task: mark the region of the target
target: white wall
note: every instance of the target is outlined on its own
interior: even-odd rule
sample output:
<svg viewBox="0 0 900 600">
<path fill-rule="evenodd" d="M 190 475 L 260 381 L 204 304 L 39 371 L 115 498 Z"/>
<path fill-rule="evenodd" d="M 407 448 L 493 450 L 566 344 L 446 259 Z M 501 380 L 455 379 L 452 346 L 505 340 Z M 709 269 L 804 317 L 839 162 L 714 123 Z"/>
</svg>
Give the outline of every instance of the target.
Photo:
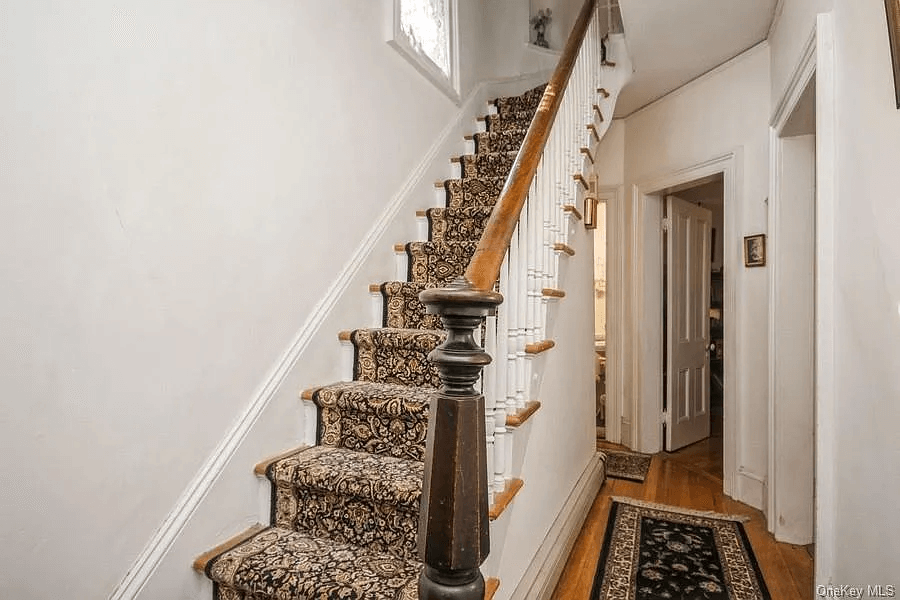
<svg viewBox="0 0 900 600">
<path fill-rule="evenodd" d="M 625 182 L 630 198 L 635 187 L 734 151 L 737 157 L 737 200 L 734 206 L 726 206 L 726 212 L 735 211 L 736 236 L 725 241 L 738 256 L 743 235 L 765 232 L 768 172 L 769 50 L 764 44 L 625 119 Z M 745 473 L 736 483 L 735 496 L 754 506 L 762 506 L 766 461 L 766 384 L 763 375 L 767 369 L 766 344 L 767 280 L 765 269 L 727 268 L 736 299 L 736 315 L 724 315 L 726 323 L 731 322 L 738 345 L 736 355 L 725 360 L 735 360 L 741 426 L 737 442 L 735 467 Z M 641 356 L 655 356 L 661 343 L 659 298 L 647 297 L 626 307 L 626 323 L 642 346 L 631 345 L 625 357 L 631 362 L 633 378 L 625 383 L 625 397 L 642 401 L 644 406 L 655 406 L 660 375 L 658 364 L 646 364 Z M 659 227 L 653 216 L 660 212 L 657 203 L 649 202 L 643 215 L 634 213 L 636 206 L 629 201 L 628 218 L 633 228 L 626 245 L 626 265 L 631 265 L 627 287 L 640 279 L 647 290 L 661 251 Z M 660 448 L 658 411 L 644 410 L 641 415 L 641 439 L 634 444 L 646 451 L 656 451 Z M 642 253 L 633 244 L 636 232 L 644 236 Z"/>
<path fill-rule="evenodd" d="M 886 32 L 884 3 L 879 0 L 863 0 L 851 3 L 835 2 L 834 18 L 837 65 L 837 202 L 835 215 L 834 366 L 835 405 L 834 474 L 837 483 L 834 539 L 835 561 L 831 581 L 852 584 L 896 582 L 900 567 L 900 518 L 896 509 L 900 490 L 900 445 L 895 425 L 900 421 L 900 237 L 900 204 L 896 201 L 900 184 L 900 112 L 895 107 L 889 45 Z"/>
<path fill-rule="evenodd" d="M 384 42 L 386 3 L 206 3 L 165 1 L 120 3 L 6 2 L 0 24 L 5 59 L 0 64 L 0 279 L 0 330 L 4 331 L 0 376 L 6 398 L 0 433 L 3 518 L 0 524 L 0 595 L 26 600 L 54 597 L 63 589 L 74 598 L 108 597 L 232 425 L 258 394 L 280 358 L 370 228 L 458 109 Z M 296 443 L 305 428 L 296 397 L 299 388 L 338 379 L 336 331 L 366 323 L 369 311 L 365 283 L 391 277 L 390 243 L 409 238 L 399 226 L 360 273 L 355 295 L 312 336 L 308 348 L 200 508 L 205 518 L 191 523 L 144 598 L 190 597 L 199 581 L 188 569 L 189 557 L 258 518 L 252 463 Z M 472 88 L 478 56 L 463 52 L 463 94 Z M 463 30 L 482 21 L 480 11 L 462 3 Z"/>
<path fill-rule="evenodd" d="M 529 18 L 529 2 L 525 0 L 493 0 L 484 4 L 484 36 L 482 76 L 486 78 L 508 77 L 518 73 L 534 72 L 554 68 L 559 58 L 559 53 L 536 48 L 528 43 L 530 31 Z M 549 0 L 562 6 L 569 4 L 573 0 Z M 574 18 L 565 31 L 563 46 L 574 23 Z M 563 21 L 561 17 L 552 27 L 560 27 Z M 562 35 L 561 30 L 552 35 Z M 544 3 L 538 8 L 544 8 Z"/>
<path fill-rule="evenodd" d="M 780 4 L 780 10 L 777 14 L 768 40 L 771 50 L 771 99 L 773 108 L 779 102 L 797 65 L 800 61 L 800 56 L 815 27 L 816 14 L 830 11 L 835 0 L 783 0 Z"/>
</svg>

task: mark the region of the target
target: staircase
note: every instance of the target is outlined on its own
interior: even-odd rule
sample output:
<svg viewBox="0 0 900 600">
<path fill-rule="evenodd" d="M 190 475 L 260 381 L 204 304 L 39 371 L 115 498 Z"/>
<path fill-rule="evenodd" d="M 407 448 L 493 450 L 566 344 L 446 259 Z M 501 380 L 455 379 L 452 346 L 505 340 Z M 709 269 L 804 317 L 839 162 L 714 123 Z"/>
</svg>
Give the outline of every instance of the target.
<svg viewBox="0 0 900 600">
<path fill-rule="evenodd" d="M 457 159 L 461 177 L 443 182 L 447 205 L 425 211 L 429 232 L 428 241 L 410 242 L 396 249 L 406 254 L 408 281 L 388 281 L 375 287 L 383 299 L 383 327 L 340 332 L 340 340 L 353 345 L 353 381 L 331 384 L 302 393 L 318 407 L 317 445 L 298 449 L 257 466 L 257 472 L 272 482 L 271 525 L 255 527 L 198 558 L 194 566 L 213 581 L 216 600 L 417 599 L 421 564 L 417 559 L 417 538 L 429 407 L 435 398 L 441 377 L 427 356 L 446 338 L 439 316 L 428 314 L 418 295 L 427 289 L 445 286 L 464 274 L 545 89 L 543 85 L 518 96 L 495 100 L 496 112 L 484 118 L 486 130 L 470 136 L 476 152 Z M 514 485 L 496 491 L 491 514 L 495 519 L 512 498 Z M 488 593 L 496 589 L 497 580 L 488 582 Z"/>
</svg>

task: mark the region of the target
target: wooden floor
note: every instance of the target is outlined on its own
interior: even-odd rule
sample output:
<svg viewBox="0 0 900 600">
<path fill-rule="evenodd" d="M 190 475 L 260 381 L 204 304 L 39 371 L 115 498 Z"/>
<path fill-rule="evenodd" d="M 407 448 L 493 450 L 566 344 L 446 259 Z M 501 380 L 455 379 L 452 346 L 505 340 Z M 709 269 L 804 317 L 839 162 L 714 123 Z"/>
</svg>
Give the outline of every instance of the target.
<svg viewBox="0 0 900 600">
<path fill-rule="evenodd" d="M 748 515 L 752 518 L 744 525 L 773 600 L 804 600 L 813 598 L 813 561 L 806 547 L 779 543 L 767 532 L 763 513 L 748 506 L 725 497 L 722 491 L 722 439 L 719 435 L 671 454 L 665 453 L 654 455 L 648 476 L 643 484 L 607 478 L 592 506 L 551 600 L 585 600 L 589 598 L 613 496 L 624 496 L 687 508 Z M 617 448 L 612 444 L 598 442 L 599 446 Z"/>
</svg>

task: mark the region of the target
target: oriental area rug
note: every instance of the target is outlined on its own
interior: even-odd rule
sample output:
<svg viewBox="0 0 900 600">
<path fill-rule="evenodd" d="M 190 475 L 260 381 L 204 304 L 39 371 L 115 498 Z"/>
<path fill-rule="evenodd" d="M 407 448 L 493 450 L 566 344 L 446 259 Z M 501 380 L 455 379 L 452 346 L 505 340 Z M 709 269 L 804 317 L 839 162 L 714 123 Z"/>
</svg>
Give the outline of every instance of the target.
<svg viewBox="0 0 900 600">
<path fill-rule="evenodd" d="M 590 600 L 651 600 L 668 599 L 691 600 L 772 600 L 742 524 L 746 517 L 689 510 L 618 497 L 613 500 Z"/>
<path fill-rule="evenodd" d="M 625 451 L 604 449 L 603 451 L 607 456 L 606 466 L 607 472 L 607 477 L 621 479 L 638 482 L 643 482 L 646 478 L 651 464 L 652 456 L 650 455 Z"/>
</svg>

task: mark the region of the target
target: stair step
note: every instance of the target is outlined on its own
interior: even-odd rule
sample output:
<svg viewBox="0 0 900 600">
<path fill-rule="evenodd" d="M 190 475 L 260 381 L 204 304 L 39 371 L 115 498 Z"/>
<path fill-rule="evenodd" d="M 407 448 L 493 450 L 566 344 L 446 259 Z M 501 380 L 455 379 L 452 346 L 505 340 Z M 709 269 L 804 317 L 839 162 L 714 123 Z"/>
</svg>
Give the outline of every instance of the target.
<svg viewBox="0 0 900 600">
<path fill-rule="evenodd" d="M 423 461 L 427 428 L 428 408 L 437 392 L 434 388 L 423 388 L 384 383 L 353 381 L 333 384 L 316 389 L 311 394 L 311 399 L 319 408 L 318 443 L 322 445 L 418 461 Z"/>
<path fill-rule="evenodd" d="M 459 208 L 476 205 L 489 206 L 494 206 L 506 182 L 506 177 L 450 179 L 444 182 L 444 187 L 447 193 L 446 206 L 450 208 Z"/>
<path fill-rule="evenodd" d="M 509 151 L 507 152 L 493 152 L 465 155 L 461 157 L 461 175 L 463 179 L 471 178 L 490 177 L 499 177 L 506 178 L 510 171 L 517 155 L 517 151 Z"/>
<path fill-rule="evenodd" d="M 376 328 L 353 330 L 350 335 L 350 341 L 355 345 L 354 380 L 414 386 L 437 387 L 441 384 L 437 371 L 427 358 L 428 354 L 443 341 L 446 332 L 414 329 Z"/>
<path fill-rule="evenodd" d="M 499 98 L 494 101 L 498 114 L 503 115 L 514 114 L 520 112 L 527 112 L 534 113 L 538 107 L 542 98 L 546 88 L 546 84 L 542 84 L 531 89 L 517 96 Z"/>
<path fill-rule="evenodd" d="M 421 564 L 414 560 L 401 558 L 385 553 L 361 549 L 353 545 L 313 537 L 283 528 L 271 527 L 262 531 L 212 559 L 207 563 L 205 572 L 216 584 L 218 600 L 318 600 L 325 598 L 348 600 L 418 600 L 418 580 Z"/>
<path fill-rule="evenodd" d="M 534 115 L 534 111 L 516 111 L 505 115 L 497 114 L 489 114 L 485 118 L 487 132 L 500 132 L 515 129 L 526 129 L 529 127 Z"/>
<path fill-rule="evenodd" d="M 464 242 L 411 242 L 406 245 L 406 250 L 409 257 L 409 280 L 416 283 L 442 285 L 447 284 L 463 274 L 477 246 L 477 241 L 468 241 Z"/>
<path fill-rule="evenodd" d="M 416 537 L 423 473 L 422 462 L 326 446 L 316 446 L 303 449 L 270 465 L 266 474 L 274 486 L 273 525 L 402 557 L 414 557 L 416 550 Z"/>
<path fill-rule="evenodd" d="M 475 144 L 476 154 L 492 152 L 518 151 L 522 143 L 527 132 L 527 128 L 509 129 L 499 132 L 477 132 L 473 137 Z"/>
<path fill-rule="evenodd" d="M 427 314 L 425 305 L 421 303 L 418 297 L 421 292 L 428 288 L 435 287 L 435 284 L 430 284 L 395 281 L 380 284 L 379 290 L 384 300 L 383 305 L 383 326 L 393 328 L 420 329 L 442 329 L 442 324 L 439 315 Z"/>
<path fill-rule="evenodd" d="M 451 241 L 476 241 L 480 240 L 486 222 L 492 213 L 493 207 L 476 205 L 459 208 L 430 208 L 425 213 L 429 223 L 430 237 L 432 242 Z"/>
</svg>

